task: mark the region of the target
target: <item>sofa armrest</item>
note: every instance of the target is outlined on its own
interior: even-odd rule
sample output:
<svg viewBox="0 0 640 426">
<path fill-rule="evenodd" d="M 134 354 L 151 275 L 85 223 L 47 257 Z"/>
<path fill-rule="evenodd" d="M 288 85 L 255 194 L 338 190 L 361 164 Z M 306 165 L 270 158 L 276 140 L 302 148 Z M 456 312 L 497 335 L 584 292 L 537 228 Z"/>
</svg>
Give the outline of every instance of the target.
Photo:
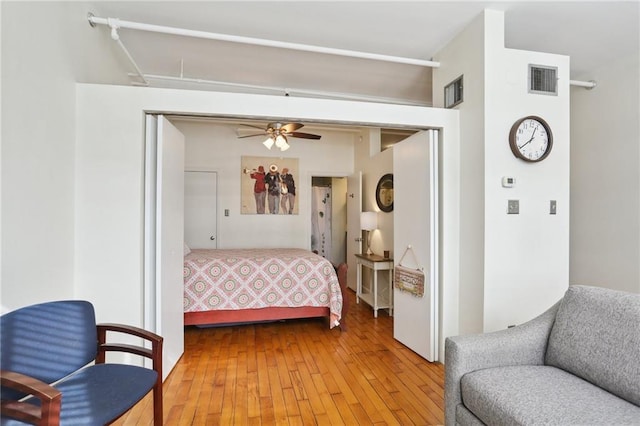
<svg viewBox="0 0 640 426">
<path fill-rule="evenodd" d="M 560 301 L 541 315 L 521 325 L 508 329 L 490 333 L 450 337 L 445 340 L 445 424 L 450 425 L 455 425 L 455 414 L 456 406 L 461 402 L 460 379 L 467 373 L 482 369 L 502 366 L 517 365 L 539 365 L 543 364 L 549 334 L 554 322 Z"/>
<path fill-rule="evenodd" d="M 29 376 L 12 371 L 2 370 L 0 373 L 0 384 L 4 387 L 16 390 L 25 394 L 32 395 L 40 402 L 40 406 L 26 402 L 6 400 L 1 401 L 1 417 L 15 419 L 32 424 L 50 426 L 59 424 L 59 420 L 61 401 L 61 395 L 60 391 L 46 383 Z"/>
</svg>

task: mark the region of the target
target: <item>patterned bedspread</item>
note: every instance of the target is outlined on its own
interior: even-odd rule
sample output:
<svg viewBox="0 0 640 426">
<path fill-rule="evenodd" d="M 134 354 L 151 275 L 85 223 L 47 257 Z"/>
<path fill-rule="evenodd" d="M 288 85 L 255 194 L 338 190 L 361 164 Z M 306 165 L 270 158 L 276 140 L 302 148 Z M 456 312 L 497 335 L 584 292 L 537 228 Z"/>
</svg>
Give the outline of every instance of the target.
<svg viewBox="0 0 640 426">
<path fill-rule="evenodd" d="M 342 294 L 333 265 L 326 259 L 309 251 L 300 249 L 193 249 L 184 259 L 184 312 L 195 312 L 217 310 L 254 309 L 273 307 L 296 307 L 309 306 L 330 308 L 332 321 L 341 319 L 342 303 Z"/>
</svg>

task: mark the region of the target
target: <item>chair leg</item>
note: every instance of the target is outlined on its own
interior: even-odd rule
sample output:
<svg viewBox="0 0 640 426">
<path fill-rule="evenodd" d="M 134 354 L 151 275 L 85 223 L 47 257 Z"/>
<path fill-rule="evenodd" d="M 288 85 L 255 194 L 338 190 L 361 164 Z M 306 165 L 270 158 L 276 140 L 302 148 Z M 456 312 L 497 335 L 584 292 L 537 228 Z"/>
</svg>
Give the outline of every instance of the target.
<svg viewBox="0 0 640 426">
<path fill-rule="evenodd" d="M 154 417 L 154 426 L 163 426 L 163 397 L 162 380 L 160 376 L 153 388 L 153 395 Z"/>
</svg>

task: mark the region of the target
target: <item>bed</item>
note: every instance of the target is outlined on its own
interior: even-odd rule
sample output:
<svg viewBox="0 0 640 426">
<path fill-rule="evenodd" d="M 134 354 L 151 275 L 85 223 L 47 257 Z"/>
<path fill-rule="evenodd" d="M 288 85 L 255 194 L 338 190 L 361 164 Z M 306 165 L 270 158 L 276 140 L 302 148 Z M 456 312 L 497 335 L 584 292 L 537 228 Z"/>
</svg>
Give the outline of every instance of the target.
<svg viewBox="0 0 640 426">
<path fill-rule="evenodd" d="M 345 330 L 343 292 L 346 288 L 346 263 L 335 267 L 326 259 L 308 250 L 288 248 L 272 249 L 195 249 L 188 251 L 184 258 L 184 325 L 205 325 L 239 323 L 315 317 L 327 317 L 331 328 L 338 325 Z"/>
</svg>

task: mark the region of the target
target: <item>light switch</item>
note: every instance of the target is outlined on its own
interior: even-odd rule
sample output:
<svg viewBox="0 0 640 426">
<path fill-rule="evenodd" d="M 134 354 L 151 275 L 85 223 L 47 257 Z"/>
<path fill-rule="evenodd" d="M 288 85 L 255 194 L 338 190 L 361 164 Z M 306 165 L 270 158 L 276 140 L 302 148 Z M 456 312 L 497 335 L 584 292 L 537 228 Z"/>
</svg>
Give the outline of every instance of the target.
<svg viewBox="0 0 640 426">
<path fill-rule="evenodd" d="M 508 214 L 519 214 L 519 200 L 508 200 Z"/>
<path fill-rule="evenodd" d="M 227 218 L 229 215 L 229 209 L 225 209 L 224 212 L 224 214 Z"/>
<path fill-rule="evenodd" d="M 556 200 L 550 200 L 550 209 L 549 214 L 552 215 L 556 215 L 557 210 L 556 205 Z"/>
</svg>

